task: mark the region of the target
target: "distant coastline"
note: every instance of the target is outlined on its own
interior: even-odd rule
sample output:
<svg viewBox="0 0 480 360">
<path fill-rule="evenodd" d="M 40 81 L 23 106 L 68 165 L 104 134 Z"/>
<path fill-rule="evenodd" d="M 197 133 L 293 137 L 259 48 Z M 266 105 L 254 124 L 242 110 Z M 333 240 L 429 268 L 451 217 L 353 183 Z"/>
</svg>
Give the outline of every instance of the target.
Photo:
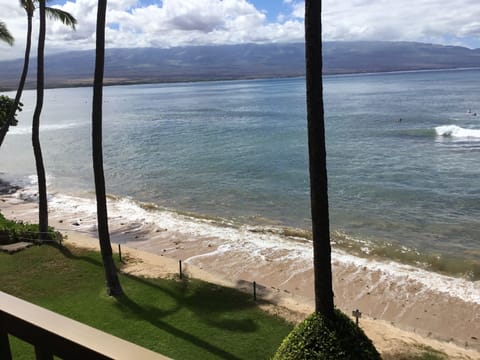
<svg viewBox="0 0 480 360">
<path fill-rule="evenodd" d="M 201 82 L 230 81 L 273 79 L 303 78 L 306 74 L 280 74 L 278 75 L 255 76 L 249 77 L 227 77 L 196 79 L 172 79 L 164 80 L 160 79 L 156 80 L 148 79 L 112 79 L 106 78 L 104 81 L 104 86 L 120 86 L 137 85 L 160 84 L 194 83 Z M 398 74 L 424 72 L 457 71 L 480 70 L 480 66 L 478 67 L 450 68 L 418 69 L 400 70 L 384 71 L 370 72 L 332 73 L 324 73 L 324 76 L 356 76 L 371 75 Z M 53 83 L 49 84 L 44 88 L 49 89 L 73 88 L 80 87 L 87 87 L 92 86 L 93 78 L 91 79 L 83 79 L 75 81 L 70 81 L 62 83 Z M 6 88 L 0 87 L 0 91 L 4 92 L 15 91 L 16 87 Z M 28 84 L 26 87 L 27 90 L 35 89 L 34 84 Z"/>
<path fill-rule="evenodd" d="M 300 74 L 296 75 L 281 75 L 261 76 L 261 75 L 253 77 L 227 77 L 196 79 L 172 79 L 164 80 L 160 79 L 156 80 L 148 79 L 104 79 L 104 86 L 120 86 L 137 85 L 160 84 L 194 83 L 203 82 L 228 81 L 254 80 L 271 79 L 276 79 L 301 78 L 305 76 L 304 74 Z M 72 88 L 81 87 L 88 87 L 93 85 L 93 78 L 91 79 L 84 79 L 72 82 L 71 81 L 63 83 L 54 84 L 50 84 L 45 87 L 47 89 Z M 16 88 L 0 88 L 0 91 L 4 91 L 7 92 L 16 90 Z M 29 84 L 25 89 L 30 90 L 35 89 L 34 84 Z M 328 74 L 332 76 L 337 74 Z"/>
<path fill-rule="evenodd" d="M 304 43 L 289 43 L 287 44 L 254 44 L 203 46 L 194 46 L 164 49 L 156 48 L 106 49 L 105 85 L 121 85 L 212 81 L 244 80 L 301 77 L 305 74 Z M 480 63 L 480 49 L 470 49 L 462 47 L 408 42 L 357 41 L 359 42 L 324 42 L 324 75 L 345 75 L 421 71 L 433 71 L 478 68 Z M 61 88 L 90 86 L 93 78 L 94 56 L 93 50 L 60 53 L 46 56 L 46 88 Z M 22 59 L 0 61 L 0 91 L 8 91 L 16 89 L 21 69 Z M 31 58 L 32 65 L 26 85 L 27 89 L 35 88 L 35 58 Z"/>
</svg>

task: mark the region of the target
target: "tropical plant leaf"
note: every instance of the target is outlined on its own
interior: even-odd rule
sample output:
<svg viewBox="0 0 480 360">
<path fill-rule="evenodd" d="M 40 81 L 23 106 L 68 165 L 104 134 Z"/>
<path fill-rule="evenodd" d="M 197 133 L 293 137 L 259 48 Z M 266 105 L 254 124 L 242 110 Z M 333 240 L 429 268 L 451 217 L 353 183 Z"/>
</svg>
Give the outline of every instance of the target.
<svg viewBox="0 0 480 360">
<path fill-rule="evenodd" d="M 13 45 L 14 41 L 14 39 L 10 32 L 9 32 L 5 23 L 1 21 L 0 22 L 0 41 L 3 41 L 9 44 L 9 45 Z"/>
<path fill-rule="evenodd" d="M 48 17 L 53 20 L 57 20 L 61 21 L 64 25 L 68 26 L 75 30 L 77 22 L 77 20 L 69 13 L 65 11 L 55 8 L 50 7 L 46 7 L 45 10 Z"/>
</svg>

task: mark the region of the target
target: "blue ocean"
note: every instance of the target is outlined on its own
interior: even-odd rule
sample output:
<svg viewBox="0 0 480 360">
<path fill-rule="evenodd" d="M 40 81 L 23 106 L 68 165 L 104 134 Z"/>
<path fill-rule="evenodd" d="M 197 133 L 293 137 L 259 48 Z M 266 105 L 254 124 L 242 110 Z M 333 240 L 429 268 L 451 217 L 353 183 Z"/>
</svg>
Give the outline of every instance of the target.
<svg viewBox="0 0 480 360">
<path fill-rule="evenodd" d="M 480 69 L 329 76 L 324 78 L 324 88 L 331 225 L 334 245 L 367 256 L 376 256 L 414 263 L 425 262 L 441 271 L 467 273 L 474 278 L 480 278 L 480 131 Z M 259 229 L 278 229 L 307 238 L 310 224 L 305 92 L 305 78 L 252 80 L 117 86 L 106 87 L 104 91 L 104 158 L 108 193 L 118 199 L 127 198 L 152 211 L 160 209 L 235 226 L 250 226 Z M 47 89 L 40 131 L 50 192 L 82 198 L 94 195 L 91 159 L 91 104 L 92 92 L 90 88 Z M 35 171 L 31 141 L 31 120 L 35 103 L 35 91 L 26 91 L 23 98 L 24 110 L 19 117 L 19 126 L 11 129 L 0 152 L 0 177 L 27 186 Z"/>
</svg>

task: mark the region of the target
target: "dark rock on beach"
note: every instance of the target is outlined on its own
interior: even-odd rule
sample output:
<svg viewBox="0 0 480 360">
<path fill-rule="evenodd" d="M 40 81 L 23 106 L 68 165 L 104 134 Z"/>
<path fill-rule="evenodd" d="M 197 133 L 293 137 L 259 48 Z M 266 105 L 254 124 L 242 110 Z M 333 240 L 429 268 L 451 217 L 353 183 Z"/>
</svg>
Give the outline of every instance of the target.
<svg viewBox="0 0 480 360">
<path fill-rule="evenodd" d="M 0 179 L 0 195 L 11 194 L 12 194 L 18 191 L 21 187 L 17 186 L 18 185 L 13 185 L 8 182 L 4 181 L 5 180 Z"/>
</svg>

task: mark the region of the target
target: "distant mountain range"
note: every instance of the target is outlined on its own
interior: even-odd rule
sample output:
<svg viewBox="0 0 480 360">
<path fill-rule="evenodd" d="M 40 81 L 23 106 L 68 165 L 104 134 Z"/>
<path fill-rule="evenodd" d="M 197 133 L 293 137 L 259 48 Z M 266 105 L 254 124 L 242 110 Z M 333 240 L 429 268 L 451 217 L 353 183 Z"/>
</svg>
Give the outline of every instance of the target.
<svg viewBox="0 0 480 360">
<path fill-rule="evenodd" d="M 290 44 L 254 44 L 182 47 L 166 49 L 148 48 L 108 49 L 106 53 L 105 80 L 106 84 L 118 84 L 237 79 L 304 76 L 304 46 L 301 42 Z M 329 74 L 336 74 L 458 68 L 473 67 L 480 67 L 480 49 L 472 49 L 456 46 L 447 46 L 410 42 L 373 42 L 324 42 L 324 73 Z M 46 87 L 80 86 L 92 84 L 94 60 L 94 50 L 59 53 L 45 58 L 46 74 Z M 17 85 L 24 59 L 0 61 L 0 90 L 14 89 Z M 31 69 L 26 87 L 34 87 L 36 59 L 32 58 Z"/>
</svg>

